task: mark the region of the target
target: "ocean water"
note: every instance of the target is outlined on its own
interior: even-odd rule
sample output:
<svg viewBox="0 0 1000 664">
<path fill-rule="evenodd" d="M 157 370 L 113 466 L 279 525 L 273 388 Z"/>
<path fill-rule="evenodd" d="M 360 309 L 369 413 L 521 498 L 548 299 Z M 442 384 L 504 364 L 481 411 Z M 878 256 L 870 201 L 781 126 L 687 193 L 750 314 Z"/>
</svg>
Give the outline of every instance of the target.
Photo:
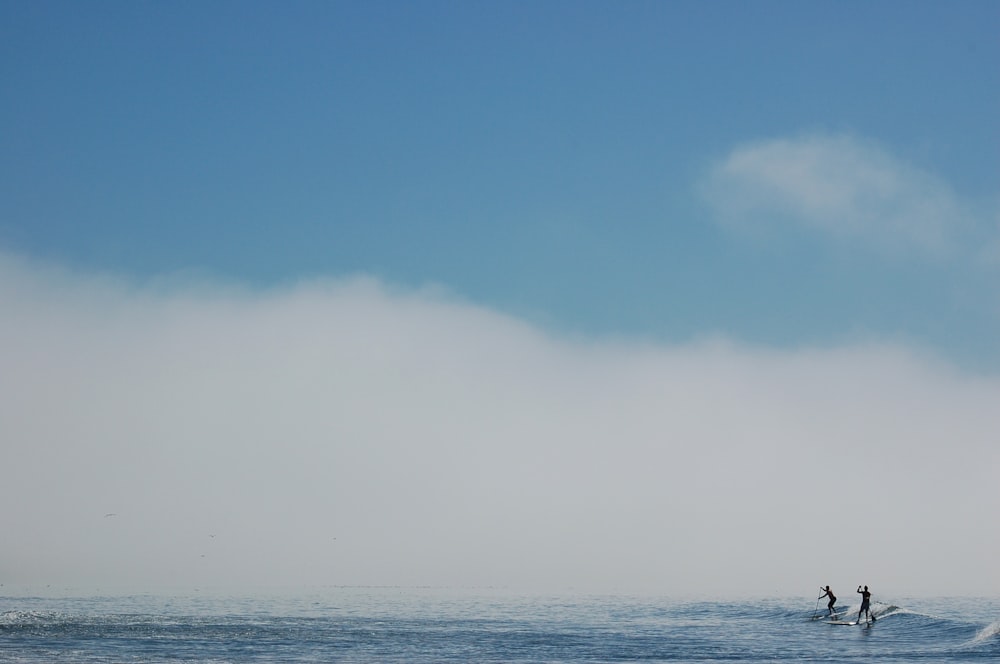
<svg viewBox="0 0 1000 664">
<path fill-rule="evenodd" d="M 869 625 L 836 625 L 819 618 L 814 597 L 749 601 L 680 601 L 667 598 L 604 596 L 531 597 L 495 591 L 455 591 L 435 589 L 343 588 L 292 597 L 247 598 L 146 596 L 69 598 L 0 597 L 0 662 L 141 663 L 192 662 L 219 663 L 278 662 L 502 662 L 506 663 L 627 662 L 980 662 L 1000 659 L 1000 599 L 916 599 L 874 603 L 877 621 Z M 857 616 L 856 604 L 843 607 Z"/>
</svg>

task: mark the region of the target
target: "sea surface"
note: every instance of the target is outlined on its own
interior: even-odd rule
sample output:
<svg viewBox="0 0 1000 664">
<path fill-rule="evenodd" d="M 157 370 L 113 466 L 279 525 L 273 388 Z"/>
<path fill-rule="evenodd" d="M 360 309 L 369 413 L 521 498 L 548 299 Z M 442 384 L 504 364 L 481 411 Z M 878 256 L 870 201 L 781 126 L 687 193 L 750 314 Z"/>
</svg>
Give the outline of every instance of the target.
<svg viewBox="0 0 1000 664">
<path fill-rule="evenodd" d="M 877 622 L 857 625 L 829 624 L 813 597 L 748 601 L 683 601 L 667 598 L 611 596 L 533 597 L 494 591 L 457 591 L 436 589 L 336 588 L 314 594 L 262 598 L 150 596 L 65 598 L 0 597 L 0 662 L 137 663 L 195 662 L 216 663 L 281 662 L 493 662 L 516 663 L 606 662 L 976 662 L 1000 660 L 1000 599 L 917 599 L 874 602 Z M 855 619 L 857 603 L 841 607 L 854 613 L 843 620 Z"/>
</svg>

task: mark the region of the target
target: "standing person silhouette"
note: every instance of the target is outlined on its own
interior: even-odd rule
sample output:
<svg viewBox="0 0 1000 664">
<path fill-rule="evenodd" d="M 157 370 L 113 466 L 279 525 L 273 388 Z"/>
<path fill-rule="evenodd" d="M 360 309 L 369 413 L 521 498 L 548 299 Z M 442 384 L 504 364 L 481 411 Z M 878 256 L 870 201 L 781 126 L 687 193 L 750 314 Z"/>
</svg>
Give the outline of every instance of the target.
<svg viewBox="0 0 1000 664">
<path fill-rule="evenodd" d="M 857 622 L 860 622 L 860 618 L 862 613 L 866 615 L 866 620 L 875 621 L 875 617 L 870 611 L 870 597 L 871 595 L 866 584 L 863 590 L 860 584 L 856 592 L 862 595 L 862 601 L 858 616 Z"/>
<path fill-rule="evenodd" d="M 834 605 L 836 601 L 836 596 L 832 592 L 828 584 L 825 589 L 821 587 L 821 591 L 822 590 L 825 590 L 824 594 L 820 596 L 820 598 L 829 597 L 828 607 L 828 611 L 831 616 L 835 613 Z"/>
</svg>

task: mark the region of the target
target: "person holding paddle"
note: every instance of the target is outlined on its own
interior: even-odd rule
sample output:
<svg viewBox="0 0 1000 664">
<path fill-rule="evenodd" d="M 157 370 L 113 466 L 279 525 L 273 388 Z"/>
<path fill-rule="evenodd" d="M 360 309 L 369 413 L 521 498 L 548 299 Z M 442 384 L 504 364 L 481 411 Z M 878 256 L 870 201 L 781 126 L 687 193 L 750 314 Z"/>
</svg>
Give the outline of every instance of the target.
<svg viewBox="0 0 1000 664">
<path fill-rule="evenodd" d="M 822 590 L 825 590 L 824 594 L 820 596 L 820 600 L 824 597 L 829 597 L 828 607 L 828 611 L 831 616 L 835 613 L 834 605 L 836 601 L 836 596 L 832 592 L 828 584 L 825 589 L 821 587 L 821 591 Z"/>
<path fill-rule="evenodd" d="M 857 593 L 862 594 L 862 601 L 858 616 L 857 622 L 860 622 L 860 618 L 862 613 L 866 615 L 866 620 L 875 621 L 874 615 L 871 614 L 870 609 L 870 598 L 871 594 L 865 584 L 863 591 L 860 585 L 858 586 Z"/>
</svg>

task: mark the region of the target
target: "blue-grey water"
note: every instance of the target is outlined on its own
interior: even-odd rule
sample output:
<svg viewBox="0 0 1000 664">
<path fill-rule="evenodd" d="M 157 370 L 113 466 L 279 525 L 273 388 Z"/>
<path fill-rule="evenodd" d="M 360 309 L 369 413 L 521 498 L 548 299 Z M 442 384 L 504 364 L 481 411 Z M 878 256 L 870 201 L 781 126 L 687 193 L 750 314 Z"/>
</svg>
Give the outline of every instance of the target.
<svg viewBox="0 0 1000 664">
<path fill-rule="evenodd" d="M 344 589 L 286 598 L 161 597 L 157 596 L 68 598 L 0 597 L 0 662 L 244 663 L 251 662 L 498 662 L 512 663 L 609 662 L 972 662 L 1000 660 L 1000 599 L 917 599 L 874 602 L 877 622 L 858 626 L 828 624 L 813 598 L 748 601 L 682 601 L 666 598 L 601 596 L 531 597 L 498 592 L 451 591 L 435 589 Z"/>
</svg>

